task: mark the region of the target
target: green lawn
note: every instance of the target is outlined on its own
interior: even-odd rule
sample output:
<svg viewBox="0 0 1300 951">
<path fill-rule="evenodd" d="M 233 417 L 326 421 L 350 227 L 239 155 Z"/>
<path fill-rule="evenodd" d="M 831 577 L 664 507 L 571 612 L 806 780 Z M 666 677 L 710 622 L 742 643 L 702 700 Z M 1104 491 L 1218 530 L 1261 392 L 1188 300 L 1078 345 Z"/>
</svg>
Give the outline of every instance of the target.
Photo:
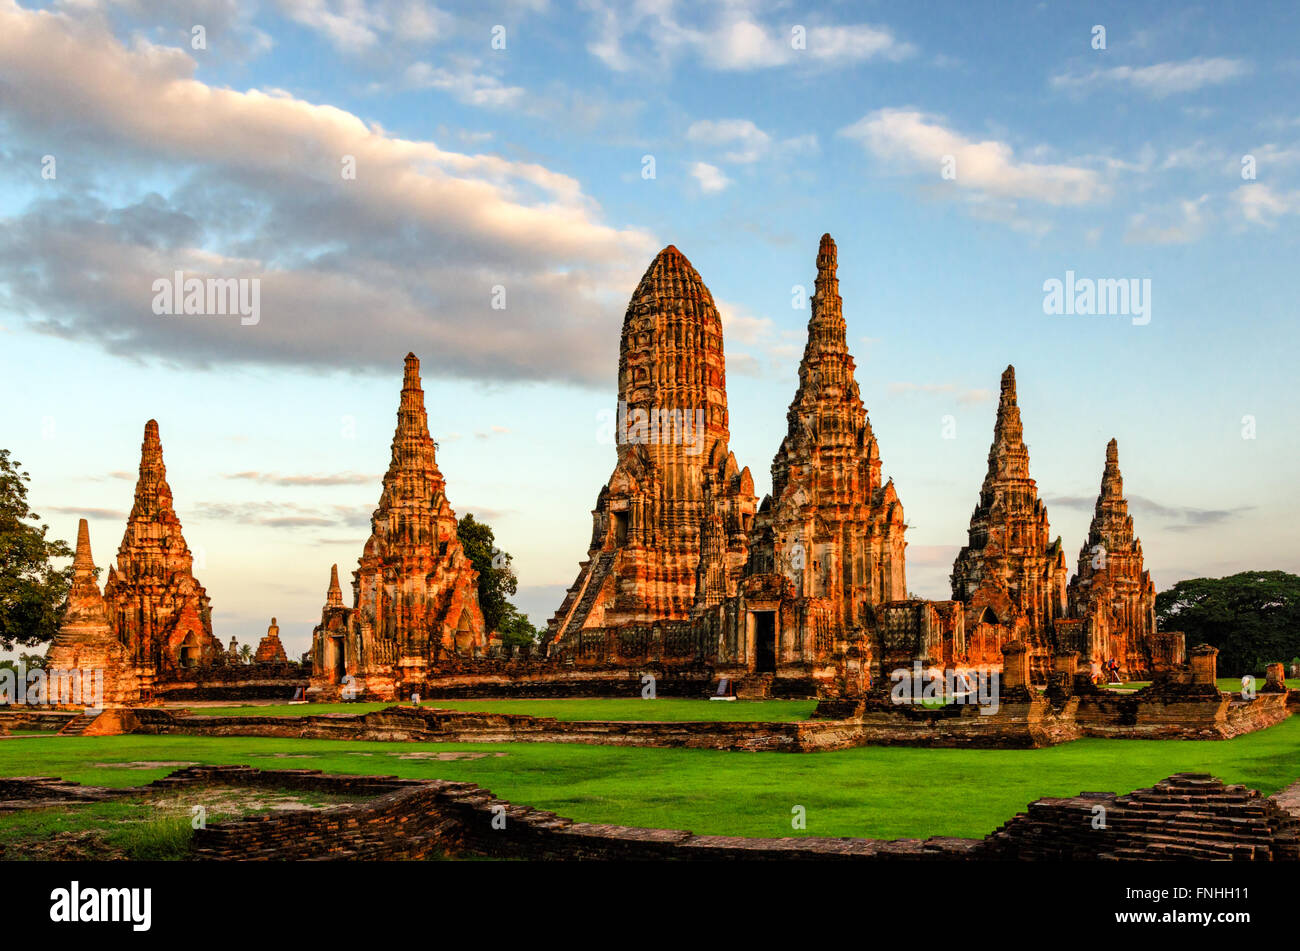
<svg viewBox="0 0 1300 951">
<path fill-rule="evenodd" d="M 753 721 L 786 722 L 806 719 L 816 707 L 816 701 L 790 701 L 776 700 L 754 701 L 713 701 L 697 699 L 669 698 L 646 700 L 638 698 L 618 698 L 487 700 L 436 700 L 422 702 L 421 706 L 431 708 L 532 715 L 570 721 L 593 720 L 631 721 Z M 247 715 L 300 716 L 330 713 L 364 713 L 395 705 L 391 703 L 314 703 L 308 704 L 261 706 L 247 705 L 224 707 L 193 707 L 190 711 L 197 715 Z"/>
<path fill-rule="evenodd" d="M 0 842 L 6 846 L 4 860 L 28 858 L 68 860 L 128 858 L 138 860 L 163 860 L 185 858 L 192 836 L 192 807 L 203 804 L 208 822 L 217 822 L 284 808 L 308 806 L 318 808 L 359 801 L 356 796 L 330 795 L 305 791 L 231 787 L 214 787 L 205 789 L 193 788 L 68 807 L 60 806 L 0 813 Z M 102 829 L 102 839 L 85 839 L 82 834 Z"/>
<path fill-rule="evenodd" d="M 1217 678 L 1216 683 L 1218 689 L 1234 693 L 1239 693 L 1242 687 L 1241 678 Z M 1134 681 L 1110 688 L 1117 690 L 1136 690 L 1149 685 L 1150 681 Z M 1287 687 L 1293 689 L 1300 689 L 1300 679 L 1290 678 L 1285 681 Z M 1263 676 L 1256 677 L 1256 692 L 1262 690 L 1265 681 Z"/>
<path fill-rule="evenodd" d="M 332 772 L 428 777 L 479 782 L 501 797 L 581 820 L 751 836 L 793 835 L 789 818 L 794 805 L 807 809 L 807 835 L 889 837 L 978 836 L 988 833 L 1036 798 L 1092 790 L 1126 792 L 1181 771 L 1210 772 L 1229 782 L 1242 782 L 1270 794 L 1300 778 L 1300 716 L 1272 728 L 1228 741 L 1082 740 L 1043 750 L 950 750 L 874 747 L 815 754 L 753 753 L 554 744 L 444 744 L 359 742 L 242 737 L 143 736 L 18 738 L 0 741 L 0 775 L 53 775 L 94 784 L 123 786 L 145 783 L 176 768 L 168 762 L 248 764 L 265 768 L 317 768 Z M 480 758 L 434 759 L 438 753 L 478 754 Z M 147 768 L 125 769 L 112 764 L 145 763 Z"/>
</svg>

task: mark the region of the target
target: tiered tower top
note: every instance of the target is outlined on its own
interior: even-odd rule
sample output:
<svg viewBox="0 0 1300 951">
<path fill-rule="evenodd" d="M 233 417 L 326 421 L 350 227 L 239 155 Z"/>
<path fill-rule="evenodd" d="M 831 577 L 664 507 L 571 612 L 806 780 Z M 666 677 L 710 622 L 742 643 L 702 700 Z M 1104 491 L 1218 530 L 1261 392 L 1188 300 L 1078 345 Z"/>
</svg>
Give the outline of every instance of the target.
<svg viewBox="0 0 1300 951">
<path fill-rule="evenodd" d="M 134 502 L 117 556 L 116 574 L 132 583 L 161 582 L 168 575 L 175 573 L 189 574 L 192 570 L 192 556 L 183 536 L 181 523 L 174 509 L 172 491 L 167 481 L 157 420 L 150 419 L 145 426 Z M 150 557 L 149 552 L 162 553 L 162 559 Z"/>
<path fill-rule="evenodd" d="M 1099 494 L 1089 531 L 1088 540 L 1084 547 L 1085 552 L 1099 544 L 1110 553 L 1130 548 L 1134 541 L 1134 524 L 1132 516 L 1128 513 L 1127 502 L 1123 495 L 1123 479 L 1119 468 L 1117 441 L 1112 438 L 1107 445 L 1106 460 Z"/>
<path fill-rule="evenodd" d="M 1028 452 L 1023 440 L 1023 428 L 1017 398 L 1015 370 L 1010 364 L 1002 374 L 994 437 L 988 456 L 988 469 L 981 491 L 981 504 L 987 504 L 991 499 L 986 498 L 992 491 L 995 483 L 1016 480 L 1030 480 Z"/>
<path fill-rule="evenodd" d="M 878 448 L 855 376 L 857 366 L 847 347 L 847 333 L 837 275 L 837 249 L 831 235 L 823 234 L 817 256 L 817 274 L 805 349 L 799 368 L 799 386 L 787 412 L 788 434 L 773 463 L 773 498 L 780 499 L 790 476 L 788 469 L 796 447 L 809 439 L 822 449 L 839 451 L 845 458 L 864 459 L 867 465 L 866 485 L 859 487 L 867 499 L 880 485 L 880 464 Z"/>
<path fill-rule="evenodd" d="M 696 269 L 674 245 L 668 245 L 656 257 L 643 276 L 625 311 L 620 347 L 618 394 L 622 411 L 643 410 L 647 412 L 680 411 L 693 423 L 702 409 L 706 450 L 729 441 L 725 370 L 721 319 L 711 294 Z M 620 444 L 620 458 L 634 447 Z M 709 454 L 705 451 L 699 462 L 706 462 Z"/>
<path fill-rule="evenodd" d="M 397 424 L 391 446 L 390 465 L 383 479 L 383 491 L 372 521 L 375 532 L 380 532 L 379 520 L 394 520 L 382 530 L 392 541 L 401 538 L 400 521 L 404 515 L 420 513 L 438 514 L 445 506 L 445 481 L 437 465 L 434 441 L 430 436 L 418 360 L 412 352 L 405 356 L 403 385 L 397 415 Z"/>
</svg>

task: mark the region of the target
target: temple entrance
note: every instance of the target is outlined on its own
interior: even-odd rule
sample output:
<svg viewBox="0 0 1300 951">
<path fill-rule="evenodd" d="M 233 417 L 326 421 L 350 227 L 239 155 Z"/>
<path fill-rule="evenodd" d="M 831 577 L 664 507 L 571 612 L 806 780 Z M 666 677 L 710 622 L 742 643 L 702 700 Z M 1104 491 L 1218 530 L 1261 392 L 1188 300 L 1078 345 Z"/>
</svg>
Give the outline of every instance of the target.
<svg viewBox="0 0 1300 951">
<path fill-rule="evenodd" d="M 332 683 L 341 683 L 345 675 L 346 671 L 345 644 L 343 635 L 329 637 L 328 642 L 330 653 L 326 666 L 330 672 Z"/>
<path fill-rule="evenodd" d="M 454 635 L 454 641 L 457 652 L 471 653 L 474 646 L 474 635 L 472 623 L 467 610 L 462 610 L 458 625 Z"/>
<path fill-rule="evenodd" d="M 198 667 L 200 653 L 194 633 L 190 632 L 182 642 L 179 651 L 180 666 L 184 668 Z"/>
<path fill-rule="evenodd" d="M 752 615 L 754 622 L 755 656 L 755 672 L 760 673 L 775 672 L 777 655 L 776 644 L 776 611 L 753 611 Z"/>
<path fill-rule="evenodd" d="M 628 511 L 612 512 L 614 523 L 614 540 L 616 545 L 622 546 L 626 543 L 628 531 Z"/>
</svg>

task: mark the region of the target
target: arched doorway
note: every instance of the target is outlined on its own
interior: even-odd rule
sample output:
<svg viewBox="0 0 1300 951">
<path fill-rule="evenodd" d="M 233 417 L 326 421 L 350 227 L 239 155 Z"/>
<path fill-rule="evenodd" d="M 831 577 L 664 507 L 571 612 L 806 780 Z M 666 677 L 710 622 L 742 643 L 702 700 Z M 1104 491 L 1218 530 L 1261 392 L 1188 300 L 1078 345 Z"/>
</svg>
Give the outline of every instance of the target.
<svg viewBox="0 0 1300 951">
<path fill-rule="evenodd" d="M 474 634 L 472 622 L 468 610 L 463 609 L 454 636 L 457 652 L 468 652 L 474 647 Z"/>
<path fill-rule="evenodd" d="M 195 634 L 191 630 L 180 644 L 179 655 L 180 666 L 187 669 L 199 666 L 200 651 Z"/>
<path fill-rule="evenodd" d="M 346 673 L 346 662 L 345 639 L 342 634 L 330 636 L 326 642 L 327 655 L 325 666 L 333 683 L 340 683 Z"/>
</svg>

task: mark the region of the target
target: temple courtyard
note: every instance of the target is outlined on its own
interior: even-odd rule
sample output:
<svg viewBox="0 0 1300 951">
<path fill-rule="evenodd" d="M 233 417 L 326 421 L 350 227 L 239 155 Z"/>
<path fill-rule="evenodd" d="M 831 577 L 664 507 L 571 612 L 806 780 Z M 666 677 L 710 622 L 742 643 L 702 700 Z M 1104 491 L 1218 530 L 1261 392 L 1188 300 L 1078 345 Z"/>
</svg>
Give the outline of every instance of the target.
<svg viewBox="0 0 1300 951">
<path fill-rule="evenodd" d="M 95 788 L 142 787 L 189 767 L 241 764 L 260 771 L 317 770 L 327 774 L 473 783 L 514 805 L 546 810 L 578 822 L 690 831 L 700 836 L 925 839 L 939 835 L 975 840 L 989 835 L 1035 800 L 1092 791 L 1127 794 L 1179 773 L 1208 773 L 1228 784 L 1240 783 L 1295 809 L 1289 788 L 1300 781 L 1300 718 L 1291 717 L 1272 727 L 1228 740 L 1113 740 L 1086 738 L 1043 749 L 947 749 L 875 746 L 802 754 L 540 742 L 449 743 L 348 741 L 291 737 L 167 735 L 72 736 L 17 730 L 0 743 L 0 777 L 57 777 Z M 107 842 L 124 858 L 182 858 L 188 846 L 187 816 L 150 798 L 8 811 L 0 803 L 0 845 L 15 858 L 35 841 Z M 792 722 L 808 716 L 812 703 L 791 701 L 717 703 L 703 700 L 590 700 L 438 701 L 437 708 L 549 716 L 567 720 L 722 721 Z M 274 790 L 247 802 L 196 784 L 178 801 L 212 808 L 215 820 L 291 806 L 309 809 L 347 799 Z M 325 713 L 322 705 L 248 705 L 193 710 L 204 715 L 293 715 Z M 374 704 L 338 705 L 358 714 Z"/>
</svg>

